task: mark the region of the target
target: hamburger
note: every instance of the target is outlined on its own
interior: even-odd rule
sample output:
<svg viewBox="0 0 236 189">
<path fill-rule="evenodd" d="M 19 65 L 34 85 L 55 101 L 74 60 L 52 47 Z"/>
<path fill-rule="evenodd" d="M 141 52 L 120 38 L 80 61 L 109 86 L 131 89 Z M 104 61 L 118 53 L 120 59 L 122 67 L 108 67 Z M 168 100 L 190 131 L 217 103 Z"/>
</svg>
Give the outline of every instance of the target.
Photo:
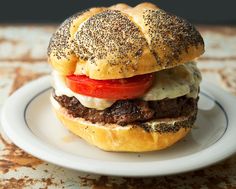
<svg viewBox="0 0 236 189">
<path fill-rule="evenodd" d="M 190 131 L 196 119 L 198 109 L 197 105 L 201 75 L 196 65 L 196 60 L 204 51 L 204 43 L 200 34 L 193 25 L 186 20 L 166 12 L 151 3 L 142 3 L 134 7 L 123 4 L 119 4 L 109 7 L 92 8 L 75 14 L 64 21 L 52 36 L 48 48 L 48 60 L 52 67 L 53 89 L 51 97 L 52 106 L 59 120 L 72 132 L 91 144 L 106 151 L 141 152 L 159 150 L 169 147 L 187 135 Z"/>
</svg>

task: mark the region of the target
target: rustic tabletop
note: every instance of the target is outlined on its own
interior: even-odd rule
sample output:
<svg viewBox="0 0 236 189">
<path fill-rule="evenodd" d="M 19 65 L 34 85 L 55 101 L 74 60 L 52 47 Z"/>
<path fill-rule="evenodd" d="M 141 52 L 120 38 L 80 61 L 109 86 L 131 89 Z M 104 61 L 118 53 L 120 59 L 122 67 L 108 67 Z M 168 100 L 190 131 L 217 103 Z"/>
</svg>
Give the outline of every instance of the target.
<svg viewBox="0 0 236 189">
<path fill-rule="evenodd" d="M 17 188 L 65 188 L 69 189 L 80 188 L 82 189 L 89 188 L 159 188 L 163 189 L 170 188 L 188 188 L 192 189 L 203 188 L 209 188 L 213 189 L 222 188 L 236 188 L 236 155 L 235 155 L 220 163 L 204 169 L 187 173 L 172 176 L 143 178 L 133 178 L 113 177 L 89 174 L 79 172 L 66 169 L 40 160 L 24 152 L 9 141 L 2 131 L 0 133 L 0 188 L 8 189 Z M 2 25 L 0 28 L 0 107 L 10 94 L 26 83 L 37 78 L 50 73 L 50 68 L 46 60 L 46 52 L 48 43 L 51 36 L 56 27 L 52 25 L 45 25 L 15 26 Z M 232 94 L 236 95 L 236 27 L 218 27 L 198 26 L 199 29 L 205 41 L 206 47 L 206 52 L 199 60 L 199 66 L 202 72 L 204 79 L 209 80 L 215 83 Z"/>
</svg>

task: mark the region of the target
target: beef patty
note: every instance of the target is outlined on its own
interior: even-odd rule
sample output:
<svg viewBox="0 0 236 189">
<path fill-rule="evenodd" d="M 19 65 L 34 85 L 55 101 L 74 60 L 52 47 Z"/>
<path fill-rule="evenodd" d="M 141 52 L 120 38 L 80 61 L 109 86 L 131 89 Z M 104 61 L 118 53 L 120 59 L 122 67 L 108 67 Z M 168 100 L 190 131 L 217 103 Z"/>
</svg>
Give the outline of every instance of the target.
<svg viewBox="0 0 236 189">
<path fill-rule="evenodd" d="M 69 114 L 76 118 L 77 117 L 85 118 L 84 119 L 93 123 L 99 122 L 108 123 L 115 123 L 119 125 L 124 126 L 130 123 L 141 123 L 145 122 L 149 120 L 160 118 L 173 118 L 181 116 L 186 116 L 197 109 L 197 103 L 198 99 L 188 98 L 186 96 L 182 96 L 174 99 L 166 99 L 155 101 L 144 101 L 139 99 L 129 100 L 119 100 L 115 102 L 112 106 L 103 110 L 98 110 L 90 108 L 85 107 L 74 97 L 69 97 L 65 95 L 57 96 L 53 91 L 53 96 L 56 101 L 63 107 L 67 109 Z"/>
</svg>

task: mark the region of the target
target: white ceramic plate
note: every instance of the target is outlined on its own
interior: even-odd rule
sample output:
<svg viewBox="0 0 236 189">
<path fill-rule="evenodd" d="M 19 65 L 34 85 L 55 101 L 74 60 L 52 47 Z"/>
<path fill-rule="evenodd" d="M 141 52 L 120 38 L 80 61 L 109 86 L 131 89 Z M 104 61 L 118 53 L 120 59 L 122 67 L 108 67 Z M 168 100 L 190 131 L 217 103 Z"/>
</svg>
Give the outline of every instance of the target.
<svg viewBox="0 0 236 189">
<path fill-rule="evenodd" d="M 236 98 L 209 83 L 203 82 L 201 88 L 198 117 L 195 126 L 187 137 L 173 146 L 165 150 L 147 153 L 121 153 L 105 152 L 94 147 L 88 144 L 81 139 L 68 132 L 60 123 L 52 112 L 49 97 L 51 90 L 50 77 L 44 77 L 26 85 L 13 94 L 6 102 L 2 111 L 2 125 L 5 132 L 12 141 L 18 146 L 27 152 L 41 159 L 61 166 L 77 170 L 107 175 L 128 176 L 146 176 L 163 175 L 179 173 L 197 169 L 210 165 L 224 159 L 236 152 L 236 144 L 235 140 L 236 132 Z"/>
</svg>

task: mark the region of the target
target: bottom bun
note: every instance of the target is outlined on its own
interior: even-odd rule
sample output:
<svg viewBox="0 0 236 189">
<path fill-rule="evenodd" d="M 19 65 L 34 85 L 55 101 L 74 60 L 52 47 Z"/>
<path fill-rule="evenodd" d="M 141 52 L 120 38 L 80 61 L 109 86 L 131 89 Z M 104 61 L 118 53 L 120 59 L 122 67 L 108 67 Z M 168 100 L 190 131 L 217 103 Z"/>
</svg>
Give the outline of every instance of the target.
<svg viewBox="0 0 236 189">
<path fill-rule="evenodd" d="M 67 114 L 67 109 L 63 108 L 53 99 L 53 103 L 54 110 L 59 120 L 73 133 L 77 135 L 85 140 L 89 143 L 96 146 L 101 149 L 107 151 L 139 152 L 151 151 L 163 149 L 168 147 L 172 145 L 181 139 L 186 136 L 189 131 L 192 123 L 196 117 L 196 112 L 195 112 L 187 117 L 183 117 L 172 119 L 168 119 L 156 120 L 149 123 L 163 126 L 163 124 L 169 127 L 175 125 L 181 125 L 181 127 L 175 131 L 163 132 L 146 131 L 146 130 L 139 126 L 135 125 L 120 126 L 115 124 L 106 124 L 98 123 L 94 124 L 81 118 L 75 118 Z M 189 122 L 188 120 L 193 120 Z"/>
</svg>

